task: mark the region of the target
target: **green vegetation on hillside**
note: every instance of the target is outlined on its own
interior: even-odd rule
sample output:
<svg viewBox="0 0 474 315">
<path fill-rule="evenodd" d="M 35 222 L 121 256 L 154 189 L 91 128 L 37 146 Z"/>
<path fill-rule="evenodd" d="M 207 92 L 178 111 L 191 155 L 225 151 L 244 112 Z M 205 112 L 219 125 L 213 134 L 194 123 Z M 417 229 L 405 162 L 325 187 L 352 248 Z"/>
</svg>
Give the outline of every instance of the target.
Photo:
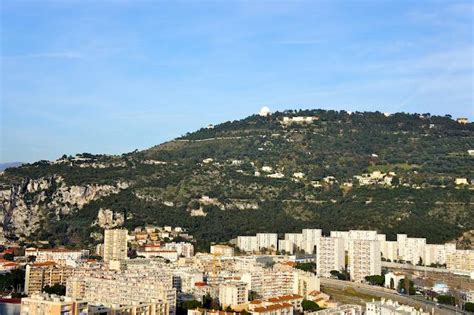
<svg viewBox="0 0 474 315">
<path fill-rule="evenodd" d="M 399 113 L 387 117 L 381 113 L 356 113 L 316 110 L 279 112 L 265 118 L 255 115 L 238 121 L 222 123 L 211 129 L 206 128 L 144 151 L 115 156 L 82 154 L 79 159 L 63 156 L 64 163 L 53 164 L 43 161 L 6 170 L 0 181 L 2 189 L 22 183 L 26 177 L 34 179 L 56 175 L 63 177 L 67 185 L 114 185 L 119 181 L 129 183 L 129 188 L 88 203 L 81 209 L 60 216 L 58 221 L 52 213 L 53 209 L 45 200 L 39 208 L 46 213 L 40 227 L 29 239 L 48 240 L 52 243 L 69 245 L 89 244 L 94 242 L 90 237 L 91 232 L 101 232 L 100 228 L 92 225 L 100 208 L 108 208 L 127 216 L 125 225 L 130 228 L 146 224 L 182 226 L 188 228 L 203 248 L 211 242 L 227 241 L 235 236 L 270 231 L 281 233 L 298 231 L 302 228 L 318 227 L 326 231 L 348 229 L 375 229 L 393 239 L 397 233 L 407 233 L 413 236 L 427 237 L 429 242 L 442 242 L 454 239 L 466 231 L 474 229 L 472 186 L 455 186 L 454 178 L 467 178 L 470 182 L 474 177 L 474 158 L 466 151 L 474 148 L 474 124 L 459 125 L 449 117 Z M 394 172 L 392 184 L 361 185 L 354 177 L 375 171 Z M 319 119 L 310 124 L 293 124 L 285 126 L 281 122 L 284 116 L 317 116 Z M 190 216 L 191 210 L 202 209 L 206 216 Z M 203 195 L 215 199 L 209 203 L 199 201 Z M 284 178 L 272 178 L 267 175 L 280 172 Z M 55 186 L 45 195 L 54 199 Z M 263 166 L 272 167 L 270 172 L 262 170 Z M 35 196 L 28 196 L 32 203 Z M 295 173 L 303 173 L 295 179 Z"/>
</svg>

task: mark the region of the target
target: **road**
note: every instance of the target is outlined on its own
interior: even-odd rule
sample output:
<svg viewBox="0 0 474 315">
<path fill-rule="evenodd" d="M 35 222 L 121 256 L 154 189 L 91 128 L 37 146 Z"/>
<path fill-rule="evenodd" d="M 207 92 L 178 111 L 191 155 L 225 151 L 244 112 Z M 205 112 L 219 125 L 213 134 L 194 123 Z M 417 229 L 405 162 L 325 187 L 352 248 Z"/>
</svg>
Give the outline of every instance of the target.
<svg viewBox="0 0 474 315">
<path fill-rule="evenodd" d="M 401 295 L 392 290 L 380 287 L 372 286 L 363 284 L 359 284 L 351 282 L 332 279 L 328 279 L 320 278 L 321 286 L 342 290 L 348 288 L 352 288 L 363 294 L 371 295 L 376 297 L 395 300 L 401 303 L 410 305 L 418 308 L 422 308 L 427 311 L 431 312 L 434 311 L 434 314 L 444 315 L 457 314 L 471 314 L 460 310 L 450 306 L 440 305 L 431 301 L 426 300 L 421 297 L 416 297 Z"/>
</svg>

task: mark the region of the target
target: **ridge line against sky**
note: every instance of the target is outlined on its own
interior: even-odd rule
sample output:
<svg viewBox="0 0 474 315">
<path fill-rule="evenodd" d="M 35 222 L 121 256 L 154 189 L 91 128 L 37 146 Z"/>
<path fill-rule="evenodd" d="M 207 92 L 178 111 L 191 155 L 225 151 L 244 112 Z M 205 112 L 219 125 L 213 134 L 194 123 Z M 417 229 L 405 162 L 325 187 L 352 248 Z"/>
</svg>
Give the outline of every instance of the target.
<svg viewBox="0 0 474 315">
<path fill-rule="evenodd" d="M 1 24 L 0 105 L 0 162 L 55 159 L 62 155 L 83 152 L 117 154 L 150 147 L 207 125 L 246 117 L 267 104 L 272 110 L 316 108 L 356 111 L 413 112 L 474 118 L 473 35 L 474 5 L 469 1 L 323 1 L 231 1 L 182 1 L 178 2 L 128 1 L 0 1 Z"/>
</svg>

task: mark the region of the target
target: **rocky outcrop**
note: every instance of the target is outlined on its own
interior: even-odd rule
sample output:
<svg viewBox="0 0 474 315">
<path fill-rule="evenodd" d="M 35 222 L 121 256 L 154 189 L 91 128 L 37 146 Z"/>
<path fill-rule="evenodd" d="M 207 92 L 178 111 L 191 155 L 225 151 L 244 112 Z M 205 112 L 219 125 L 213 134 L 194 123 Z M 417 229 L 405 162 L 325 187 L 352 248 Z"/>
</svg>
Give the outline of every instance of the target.
<svg viewBox="0 0 474 315">
<path fill-rule="evenodd" d="M 62 177 L 54 175 L 37 179 L 25 179 L 18 185 L 11 186 L 10 189 L 0 191 L 0 218 L 3 228 L 3 233 L 6 238 L 21 238 L 26 237 L 39 228 L 42 221 L 49 220 L 58 220 L 60 216 L 80 210 L 83 206 L 90 202 L 111 194 L 115 194 L 124 189 L 128 188 L 128 183 L 123 182 L 119 182 L 114 185 L 105 185 L 89 184 L 82 186 L 76 185 L 68 186 Z"/>
<path fill-rule="evenodd" d="M 105 209 L 101 208 L 98 213 L 97 218 L 97 219 L 93 224 L 105 229 L 115 228 L 118 227 L 123 226 L 124 222 L 125 222 L 123 214 L 109 209 Z"/>
</svg>

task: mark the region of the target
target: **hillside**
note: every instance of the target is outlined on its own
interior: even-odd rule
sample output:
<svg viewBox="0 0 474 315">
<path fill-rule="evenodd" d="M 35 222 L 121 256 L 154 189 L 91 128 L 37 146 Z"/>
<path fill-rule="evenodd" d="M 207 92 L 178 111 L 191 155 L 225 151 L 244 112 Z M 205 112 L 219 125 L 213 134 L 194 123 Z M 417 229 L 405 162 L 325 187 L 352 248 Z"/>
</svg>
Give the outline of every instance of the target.
<svg viewBox="0 0 474 315">
<path fill-rule="evenodd" d="M 104 227 L 124 224 L 128 228 L 146 224 L 186 226 L 203 247 L 213 241 L 225 241 L 236 236 L 266 231 L 291 232 L 306 227 L 320 227 L 326 231 L 338 229 L 376 229 L 392 238 L 400 232 L 427 237 L 429 242 L 442 242 L 456 239 L 467 231 L 474 230 L 473 185 L 455 184 L 456 178 L 466 178 L 470 183 L 474 177 L 474 157 L 467 152 L 474 148 L 474 124 L 461 124 L 448 117 L 399 113 L 388 116 L 377 112 L 353 113 L 319 110 L 278 112 L 266 117 L 255 115 L 239 120 L 205 128 L 143 151 L 114 156 L 82 154 L 71 157 L 64 156 L 53 162 L 44 161 L 6 169 L 0 179 L 0 203 L 5 238 L 27 241 L 38 239 L 65 245 L 92 244 L 98 240 L 93 237 Z"/>
</svg>

